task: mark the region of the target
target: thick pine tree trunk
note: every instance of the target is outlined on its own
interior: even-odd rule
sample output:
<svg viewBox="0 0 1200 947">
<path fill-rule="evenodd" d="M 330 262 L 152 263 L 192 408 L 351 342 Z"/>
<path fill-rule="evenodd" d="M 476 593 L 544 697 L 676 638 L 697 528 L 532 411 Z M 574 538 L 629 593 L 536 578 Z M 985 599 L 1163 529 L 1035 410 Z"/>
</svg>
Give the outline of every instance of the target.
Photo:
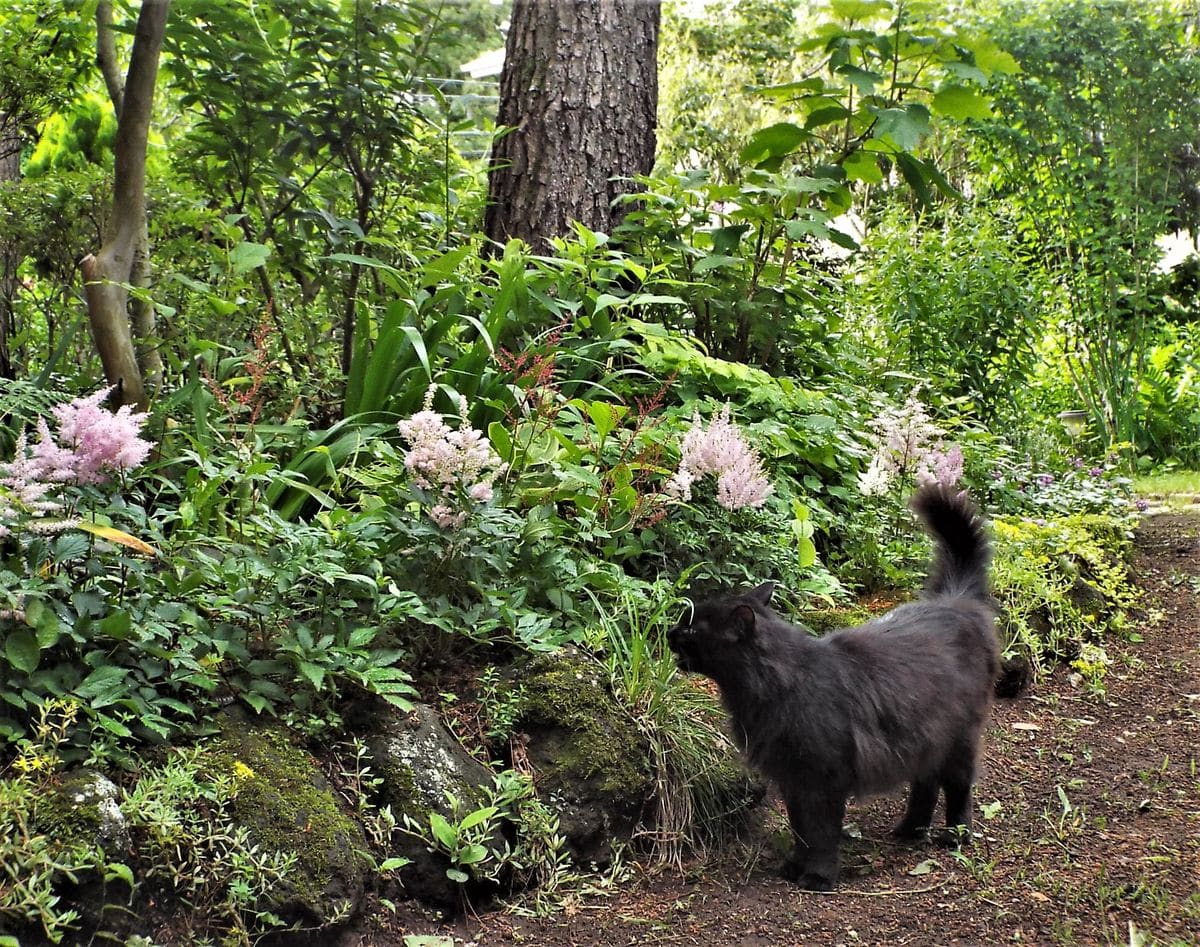
<svg viewBox="0 0 1200 947">
<path fill-rule="evenodd" d="M 650 172 L 654 158 L 657 93 L 657 46 L 660 10 L 658 0 L 514 0 L 500 91 L 499 125 L 512 129 L 495 144 L 485 225 L 488 238 L 501 242 L 516 236 L 544 251 L 550 238 L 568 233 L 570 220 L 578 220 L 591 229 L 610 233 L 623 212 L 611 204 L 616 197 L 633 189 L 627 177 Z"/>
</svg>

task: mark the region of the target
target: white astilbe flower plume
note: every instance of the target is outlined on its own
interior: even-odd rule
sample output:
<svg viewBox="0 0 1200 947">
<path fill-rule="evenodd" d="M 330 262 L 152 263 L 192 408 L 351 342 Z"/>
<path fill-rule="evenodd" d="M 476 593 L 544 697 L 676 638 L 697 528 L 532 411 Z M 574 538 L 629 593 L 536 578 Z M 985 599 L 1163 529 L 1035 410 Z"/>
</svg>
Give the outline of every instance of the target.
<svg viewBox="0 0 1200 947">
<path fill-rule="evenodd" d="M 693 485 L 704 476 L 711 475 L 717 478 L 717 502 L 726 509 L 756 508 L 762 505 L 773 489 L 766 477 L 757 454 L 746 441 L 739 428 L 730 418 L 730 407 L 727 403 L 706 429 L 697 411 L 691 426 L 681 442 L 679 468 L 665 485 L 665 492 L 684 501 L 691 499 Z"/>
<path fill-rule="evenodd" d="M 459 424 L 457 429 L 450 427 L 432 405 L 437 386 L 431 385 L 426 394 L 422 410 L 396 424 L 400 434 L 409 446 L 405 459 L 405 466 L 414 484 L 421 489 L 438 495 L 439 502 L 429 510 L 428 515 L 440 528 L 457 529 L 466 521 L 468 511 L 462 507 L 468 502 L 485 503 L 492 499 L 494 480 L 506 467 L 482 433 L 470 425 L 467 419 L 468 407 L 465 397 L 459 400 Z"/>
<path fill-rule="evenodd" d="M 963 455 L 958 445 L 945 449 L 943 431 L 931 420 L 914 387 L 901 407 L 884 409 L 868 426 L 876 435 L 876 449 L 866 471 L 859 475 L 859 489 L 865 495 L 883 495 L 895 483 L 913 480 L 919 485 L 938 483 L 948 487 L 954 486 L 963 475 Z"/>
</svg>

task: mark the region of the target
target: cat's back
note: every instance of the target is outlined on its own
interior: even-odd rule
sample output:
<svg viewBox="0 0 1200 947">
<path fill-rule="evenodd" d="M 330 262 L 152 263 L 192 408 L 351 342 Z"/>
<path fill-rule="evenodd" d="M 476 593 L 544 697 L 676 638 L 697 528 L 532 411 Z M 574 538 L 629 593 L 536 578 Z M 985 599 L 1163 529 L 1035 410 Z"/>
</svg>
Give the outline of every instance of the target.
<svg viewBox="0 0 1200 947">
<path fill-rule="evenodd" d="M 904 604 L 864 624 L 832 632 L 821 639 L 824 646 L 860 668 L 882 662 L 890 666 L 927 666 L 932 674 L 949 663 L 960 673 L 969 665 L 978 667 L 981 674 L 989 674 L 998 657 L 998 645 L 992 612 L 981 602 L 954 596 L 944 596 Z"/>
</svg>

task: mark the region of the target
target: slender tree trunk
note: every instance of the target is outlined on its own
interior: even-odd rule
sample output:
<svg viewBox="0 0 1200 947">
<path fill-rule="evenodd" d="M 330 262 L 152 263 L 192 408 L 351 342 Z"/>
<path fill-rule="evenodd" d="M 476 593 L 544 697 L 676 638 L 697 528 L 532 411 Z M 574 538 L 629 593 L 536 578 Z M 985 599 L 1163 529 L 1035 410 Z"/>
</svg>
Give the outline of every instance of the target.
<svg viewBox="0 0 1200 947">
<path fill-rule="evenodd" d="M 357 299 L 361 278 L 362 267 L 358 264 L 351 264 L 343 320 L 342 347 L 342 364 L 343 376 L 348 378 L 353 360 L 355 326 L 357 322 Z M 371 231 L 371 206 L 375 191 L 374 182 L 370 176 L 361 170 L 362 164 L 356 160 L 352 162 L 357 183 L 356 210 L 356 221 L 364 237 Z M 365 240 L 359 239 L 354 246 L 353 253 L 360 256 L 367 250 Z"/>
<path fill-rule="evenodd" d="M 143 383 L 147 392 L 152 395 L 157 393 L 162 383 L 163 364 L 159 346 L 155 310 L 151 301 L 144 295 L 129 300 L 131 329 L 135 343 L 135 356 L 143 377 Z M 133 264 L 129 283 L 137 289 L 148 290 L 151 284 L 152 267 L 147 220 L 143 212 L 142 224 L 135 247 Z"/>
<path fill-rule="evenodd" d="M 515 236 L 544 251 L 550 239 L 568 233 L 573 219 L 598 232 L 611 232 L 623 213 L 612 205 L 615 198 L 633 188 L 628 176 L 650 172 L 654 158 L 657 93 L 657 46 L 660 10 L 658 0 L 514 0 L 501 81 L 499 124 L 511 129 L 495 144 L 485 225 L 488 237 L 501 243 Z"/>
<path fill-rule="evenodd" d="M 145 158 L 161 47 L 171 0 L 143 0 L 137 23 L 114 144 L 115 162 L 113 209 L 102 247 L 82 261 L 89 320 L 108 383 L 118 387 L 120 402 L 144 408 L 149 404 L 143 374 L 138 363 L 131 333 L 126 285 L 132 281 L 137 254 L 145 231 Z"/>
<path fill-rule="evenodd" d="M 120 74 L 112 25 L 112 0 L 99 0 L 95 14 L 95 20 L 97 28 L 97 42 L 96 63 L 99 68 L 111 101 L 117 114 L 121 113 L 124 89 Z"/>
<path fill-rule="evenodd" d="M 142 375 L 144 388 L 151 394 L 160 389 L 163 366 L 156 338 L 157 331 L 154 307 L 144 295 L 135 295 L 128 303 L 136 360 Z M 96 61 L 117 115 L 121 114 L 124 98 L 124 85 L 120 75 L 112 23 L 112 0 L 99 0 L 96 11 L 97 41 Z M 148 290 L 151 283 L 151 257 L 147 222 L 143 212 L 142 222 L 134 249 L 129 284 L 138 290 Z"/>
<path fill-rule="evenodd" d="M 16 273 L 20 260 L 15 242 L 1 241 L 0 246 L 0 378 L 15 378 L 15 368 L 9 346 L 9 340 L 15 332 L 14 303 L 18 287 Z M 14 184 L 20 179 L 20 164 L 22 140 L 18 130 L 8 121 L 7 116 L 0 115 L 0 188 L 7 184 Z"/>
</svg>

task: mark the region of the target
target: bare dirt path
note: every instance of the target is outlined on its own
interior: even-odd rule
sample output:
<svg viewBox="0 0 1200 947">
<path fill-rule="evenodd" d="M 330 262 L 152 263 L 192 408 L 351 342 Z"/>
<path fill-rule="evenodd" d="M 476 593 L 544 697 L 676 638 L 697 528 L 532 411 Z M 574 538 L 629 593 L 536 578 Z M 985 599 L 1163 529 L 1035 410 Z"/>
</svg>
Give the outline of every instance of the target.
<svg viewBox="0 0 1200 947">
<path fill-rule="evenodd" d="M 643 873 L 605 893 L 582 897 L 551 918 L 524 918 L 501 910 L 445 924 L 402 904 L 398 915 L 381 910 L 341 941 L 341 947 L 409 947 L 414 944 L 535 945 L 539 947 L 643 945 L 991 945 L 993 944 L 1200 946 L 1200 517 L 1167 513 L 1146 519 L 1138 534 L 1135 576 L 1144 593 L 1135 629 L 1141 640 L 1109 644 L 1112 661 L 1103 695 L 1088 694 L 1062 669 L 1019 699 L 1000 702 L 993 712 L 977 805 L 982 839 L 969 854 L 892 844 L 886 832 L 899 815 L 901 799 L 887 798 L 852 807 L 846 819 L 854 837 L 845 845 L 843 883 L 834 894 L 802 893 L 773 876 L 780 858 L 768 839 L 678 870 Z M 766 822 L 782 830 L 783 820 L 771 815 Z"/>
</svg>

